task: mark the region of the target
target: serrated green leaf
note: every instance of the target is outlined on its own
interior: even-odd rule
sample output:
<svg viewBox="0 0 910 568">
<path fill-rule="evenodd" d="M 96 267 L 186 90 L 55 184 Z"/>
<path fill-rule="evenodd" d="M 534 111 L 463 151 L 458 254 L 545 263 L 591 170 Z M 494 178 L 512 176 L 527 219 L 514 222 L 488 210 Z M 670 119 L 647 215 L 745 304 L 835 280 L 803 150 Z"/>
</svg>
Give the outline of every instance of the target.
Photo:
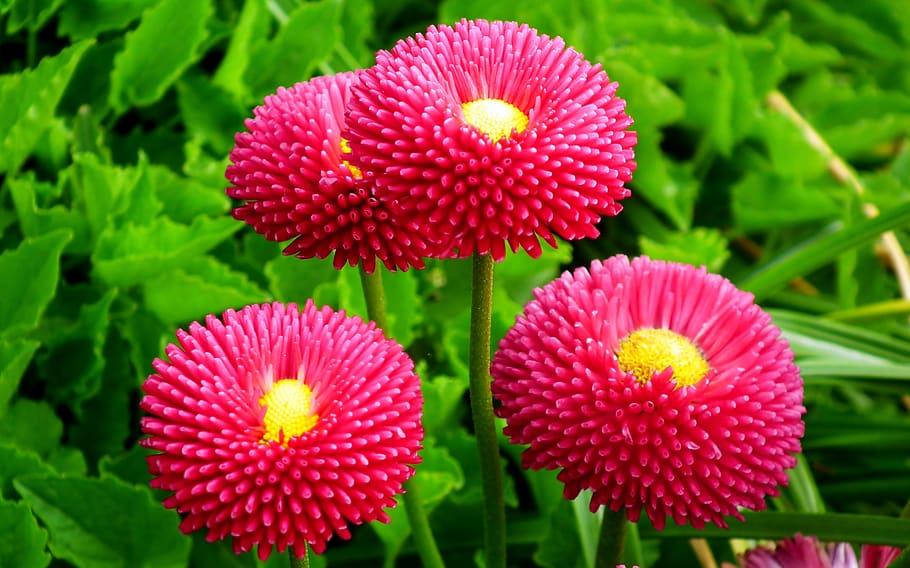
<svg viewBox="0 0 910 568">
<path fill-rule="evenodd" d="M 27 451 L 33 451 L 44 458 L 58 447 L 63 431 L 63 424 L 49 404 L 28 399 L 18 399 L 10 408 L 0 423 L 0 439 L 5 443 Z"/>
<path fill-rule="evenodd" d="M 103 457 L 99 462 L 99 470 L 102 476 L 112 476 L 131 484 L 146 487 L 152 478 L 149 471 L 147 458 L 150 454 L 149 450 L 139 445 L 135 445 L 127 451 Z"/>
<path fill-rule="evenodd" d="M 59 19 L 58 34 L 67 36 L 73 40 L 96 37 L 103 32 L 122 29 L 141 16 L 144 10 L 155 4 L 158 0 L 77 0 L 64 3 Z"/>
<path fill-rule="evenodd" d="M 211 186 L 176 174 L 168 168 L 157 166 L 150 166 L 150 183 L 163 208 L 162 212 L 173 220 L 182 223 L 190 223 L 199 216 L 209 216 L 216 217 L 225 214 L 230 207 L 230 201 L 225 194 L 222 186 Z M 221 174 L 223 179 L 223 168 Z"/>
<path fill-rule="evenodd" d="M 579 539 L 578 529 L 571 503 L 564 500 L 548 518 L 549 524 L 534 553 L 534 560 L 537 565 L 550 568 L 576 567 L 580 568 L 586 565 Z"/>
<path fill-rule="evenodd" d="M 244 129 L 244 120 L 248 114 L 247 110 L 229 93 L 217 85 L 198 75 L 190 75 L 177 82 L 178 101 L 181 113 L 187 128 L 191 134 L 206 142 L 219 154 L 227 154 L 234 145 L 234 133 Z"/>
<path fill-rule="evenodd" d="M 255 48 L 250 59 L 256 63 L 246 68 L 245 81 L 257 98 L 274 90 L 279 86 L 288 86 L 308 78 L 316 67 L 327 60 L 341 38 L 339 4 L 333 1 L 323 0 L 319 2 L 309 2 L 301 4 L 290 14 L 287 21 L 272 40 Z"/>
<path fill-rule="evenodd" d="M 113 478 L 93 479 L 47 476 L 20 478 L 14 482 L 16 489 L 47 528 L 49 535 L 49 547 L 54 556 L 86 568 L 124 568 L 128 567 L 183 568 L 189 556 L 190 540 L 178 531 L 178 515 L 153 501 L 149 491 L 127 485 Z"/>
<path fill-rule="evenodd" d="M 0 99 L 4 102 L 0 108 L 0 173 L 16 171 L 31 152 L 45 130 L 51 123 L 51 118 L 81 56 L 92 42 L 85 41 L 66 48 L 56 56 L 44 58 L 36 68 L 16 75 L 0 75 Z"/>
<path fill-rule="evenodd" d="M 659 241 L 651 239 L 643 235 L 639 236 L 639 242 L 642 253 L 655 259 L 686 263 L 697 267 L 704 266 L 711 272 L 719 273 L 730 255 L 727 241 L 718 230 L 701 227 L 688 232 L 677 232 L 667 236 Z"/>
<path fill-rule="evenodd" d="M 9 340 L 0 340 L 0 420 L 4 415 L 11 399 L 16 392 L 23 374 L 39 345 L 38 342 L 25 339 L 13 339 Z"/>
<path fill-rule="evenodd" d="M 698 184 L 691 172 L 691 164 L 682 165 L 663 156 L 660 149 L 661 133 L 656 130 L 639 130 L 638 135 L 638 144 L 636 148 L 636 160 L 640 163 L 648 163 L 649 167 L 637 170 L 633 182 L 633 194 L 636 190 L 654 207 L 665 214 L 678 229 L 688 229 L 691 225 L 694 206 L 698 192 Z"/>
<path fill-rule="evenodd" d="M 286 256 L 279 256 L 266 264 L 264 270 L 269 282 L 269 289 L 276 299 L 285 302 L 296 302 L 302 305 L 307 299 L 314 296 L 316 288 L 323 283 L 330 283 L 334 285 L 339 276 L 339 272 L 335 270 L 330 259 L 302 259 Z"/>
<path fill-rule="evenodd" d="M 13 0 L 7 21 L 7 33 L 12 34 L 23 28 L 34 31 L 40 29 L 54 14 L 63 2 L 63 0 Z"/>
<path fill-rule="evenodd" d="M 101 456 L 121 451 L 131 432 L 131 397 L 134 393 L 136 383 L 129 379 L 133 371 L 130 366 L 130 348 L 125 339 L 111 337 L 103 354 L 105 363 L 99 391 L 95 396 L 82 404 L 82 412 L 74 424 L 69 425 L 67 436 L 68 443 L 79 447 L 85 454 L 90 463 L 97 463 Z M 144 364 L 150 366 L 151 358 Z"/>
<path fill-rule="evenodd" d="M 93 256 L 94 267 L 99 277 L 111 286 L 130 286 L 140 284 L 171 270 L 188 266 L 200 256 L 241 228 L 241 224 L 229 218 L 214 219 L 199 217 L 190 225 L 178 224 L 160 216 L 147 225 L 139 226 L 130 224 L 120 229 L 109 228 L 102 233 Z"/>
<path fill-rule="evenodd" d="M 101 384 L 101 377 L 105 367 L 103 352 L 108 330 L 111 306 L 117 293 L 116 289 L 111 289 L 95 302 L 82 304 L 77 319 L 68 327 L 57 324 L 61 328 L 56 331 L 47 342 L 47 351 L 39 355 L 39 367 L 48 383 L 48 398 L 56 403 L 67 404 L 79 414 L 82 402 L 96 395 Z"/>
<path fill-rule="evenodd" d="M 43 568 L 48 565 L 51 559 L 45 550 L 47 539 L 47 533 L 39 527 L 28 506 L 22 503 L 12 503 L 0 502 L 0 559 L 4 566 L 23 568 Z"/>
<path fill-rule="evenodd" d="M 214 83 L 227 91 L 238 95 L 248 90 L 243 78 L 249 66 L 252 47 L 265 39 L 271 19 L 263 2 L 245 2 L 243 8 L 224 57 L 213 79 Z"/>
<path fill-rule="evenodd" d="M 737 225 L 747 232 L 782 228 L 836 217 L 841 209 L 831 196 L 832 190 L 837 191 L 835 186 L 822 187 L 805 185 L 798 177 L 783 176 L 769 170 L 768 172 L 750 172 L 732 187 L 732 212 Z"/>
<path fill-rule="evenodd" d="M 111 80 L 111 104 L 115 109 L 123 110 L 129 106 L 145 106 L 157 101 L 186 68 L 190 66 L 201 54 L 199 49 L 207 35 L 206 25 L 213 12 L 210 0 L 164 0 L 145 12 L 138 27 L 127 35 L 123 51 L 115 57 Z"/>
<path fill-rule="evenodd" d="M 260 303 L 269 299 L 267 294 L 243 274 L 235 271 L 226 265 L 208 256 L 197 259 L 188 267 L 167 273 L 156 279 L 147 282 L 142 286 L 146 305 L 150 311 L 163 321 L 168 322 L 181 323 L 200 319 L 210 313 L 219 314 L 229 308 L 239 309 L 247 304 Z"/>
<path fill-rule="evenodd" d="M 42 475 L 54 473 L 54 469 L 33 452 L 20 449 L 14 445 L 4 442 L 0 442 L 0 497 L 7 499 L 14 498 L 13 480 L 19 477 L 38 474 Z"/>
<path fill-rule="evenodd" d="M 428 514 L 444 499 L 452 492 L 461 488 L 464 483 L 464 476 L 458 462 L 452 458 L 444 448 L 429 447 L 421 452 L 423 459 L 411 483 L 417 483 L 424 509 Z M 388 524 L 372 523 L 372 527 L 386 548 L 385 566 L 394 566 L 395 560 L 411 530 L 406 512 L 399 496 L 397 507 L 387 510 L 391 520 Z"/>
<path fill-rule="evenodd" d="M 0 256 L 0 282 L 4 282 L 4 293 L 0 295 L 0 337 L 7 337 L 33 329 L 38 323 L 47 305 L 54 296 L 59 277 L 59 266 L 62 250 L 71 237 L 68 231 L 56 231 L 34 239 L 26 239 L 14 250 L 7 251 Z"/>
<path fill-rule="evenodd" d="M 135 372 L 137 381 L 133 385 L 141 384 L 147 377 L 151 371 L 151 364 L 154 358 L 161 355 L 167 342 L 174 338 L 174 332 L 173 327 L 161 321 L 143 307 L 132 312 L 130 317 L 120 323 L 120 331 L 129 346 L 130 361 Z"/>
<path fill-rule="evenodd" d="M 422 319 L 422 311 L 420 307 L 420 299 L 417 294 L 417 281 L 412 272 L 392 272 L 379 268 L 384 288 L 389 329 L 384 331 L 393 338 L 406 347 L 413 341 L 416 327 Z M 365 301 L 358 269 L 347 267 L 340 271 L 338 282 L 339 307 L 351 315 L 356 315 L 368 321 Z"/>
</svg>

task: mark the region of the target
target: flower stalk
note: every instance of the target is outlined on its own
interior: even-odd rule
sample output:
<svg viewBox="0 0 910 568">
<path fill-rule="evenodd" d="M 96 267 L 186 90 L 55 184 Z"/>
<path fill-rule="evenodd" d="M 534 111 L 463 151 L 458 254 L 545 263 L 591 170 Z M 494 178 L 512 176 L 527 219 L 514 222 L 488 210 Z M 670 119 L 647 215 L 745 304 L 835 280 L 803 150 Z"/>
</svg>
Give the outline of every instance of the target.
<svg viewBox="0 0 910 568">
<path fill-rule="evenodd" d="M 626 538 L 627 523 L 625 511 L 621 509 L 618 513 L 605 507 L 601 527 L 595 564 L 596 568 L 613 568 L 621 563 L 624 543 Z"/>
<path fill-rule="evenodd" d="M 304 543 L 304 552 L 303 556 L 298 558 L 294 552 L 293 548 L 288 548 L 288 554 L 290 561 L 290 568 L 309 568 L 309 553 L 308 546 Z"/>
<path fill-rule="evenodd" d="M 487 568 L 504 568 L 506 557 L 506 538 L 503 484 L 498 443 L 492 401 L 490 367 L 490 347 L 493 283 L 493 259 L 491 255 L 474 254 L 473 259 L 472 296 L 470 331 L 470 365 L 469 374 L 470 398 L 474 428 L 478 443 L 484 500 L 484 536 Z"/>
<path fill-rule="evenodd" d="M 444 568 L 445 565 L 434 538 L 430 524 L 419 493 L 419 488 L 413 477 L 405 485 L 405 490 L 402 496 L 404 506 L 411 528 L 413 541 L 423 564 L 424 568 Z M 366 273 L 361 263 L 360 268 L 361 281 L 368 317 L 388 335 L 389 330 L 384 290 L 381 273 L 379 267 L 371 273 Z"/>
</svg>

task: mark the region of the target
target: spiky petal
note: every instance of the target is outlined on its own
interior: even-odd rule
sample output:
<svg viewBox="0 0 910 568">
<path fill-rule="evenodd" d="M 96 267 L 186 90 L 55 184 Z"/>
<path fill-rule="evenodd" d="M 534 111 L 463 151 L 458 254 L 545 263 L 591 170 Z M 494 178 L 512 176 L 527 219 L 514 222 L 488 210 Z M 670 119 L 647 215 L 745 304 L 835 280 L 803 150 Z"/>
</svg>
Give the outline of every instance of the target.
<svg viewBox="0 0 910 568">
<path fill-rule="evenodd" d="M 516 22 L 461 21 L 453 26 L 432 26 L 424 33 L 399 41 L 391 52 L 379 51 L 376 66 L 363 72 L 350 102 L 347 125 L 355 162 L 376 185 L 380 196 L 421 221 L 421 226 L 462 256 L 491 253 L 497 261 L 504 257 L 506 243 L 536 256 L 541 252 L 539 237 L 555 247 L 555 235 L 571 240 L 597 236 L 599 219 L 619 213 L 634 168 L 633 151 L 637 134 L 628 130 L 632 121 L 625 112 L 625 101 L 616 96 L 617 86 L 598 65 L 592 65 L 560 38 L 551 38 Z"/>
<path fill-rule="evenodd" d="M 295 553 L 302 556 L 307 542 L 319 554 L 333 534 L 349 539 L 349 526 L 389 518 L 382 508 L 393 506 L 404 482 L 412 476 L 423 437 L 421 422 L 422 400 L 412 361 L 399 344 L 385 338 L 375 326 L 327 308 L 317 309 L 310 301 L 302 311 L 292 304 L 262 304 L 225 312 L 221 319 L 212 316 L 177 333 L 178 343 L 166 347 L 167 360 L 155 359 L 154 372 L 144 383 L 141 407 L 149 415 L 142 419 L 143 445 L 157 452 L 149 458 L 152 486 L 172 493 L 163 504 L 183 514 L 182 530 L 187 533 L 205 528 L 209 542 L 233 536 L 233 549 L 239 553 L 258 545 L 260 558 L 266 559 L 274 545 L 280 552 L 293 545 Z M 293 396 L 312 396 L 310 411 L 315 420 L 296 430 L 304 432 L 293 437 L 266 435 L 266 403 L 273 385 L 288 380 L 304 382 Z"/>
<path fill-rule="evenodd" d="M 637 520 L 642 509 L 658 529 L 664 526 L 666 517 L 698 527 L 710 522 L 726 527 L 725 514 L 742 518 L 738 508 L 763 509 L 765 496 L 778 494 L 778 486 L 787 483 L 786 469 L 794 466 L 804 430 L 803 384 L 789 348 L 768 315 L 726 279 L 686 265 L 618 256 L 566 274 L 540 289 L 502 341 L 492 363 L 493 394 L 501 403 L 497 413 L 507 421 L 505 432 L 513 442 L 530 445 L 521 458 L 524 467 L 558 469 L 568 499 L 585 489 L 592 489 L 592 511 L 604 504 L 614 511 L 626 510 L 630 519 Z M 694 383 L 675 381 L 672 365 L 643 377 L 622 370 L 617 354 L 624 339 L 643 329 L 665 329 L 694 344 L 711 369 Z"/>
<path fill-rule="evenodd" d="M 414 221 L 393 215 L 388 205 L 378 200 L 371 185 L 349 161 L 346 143 L 343 139 L 344 109 L 357 78 L 354 73 L 339 73 L 279 89 L 254 110 L 254 118 L 246 120 L 246 131 L 237 134 L 226 175 L 232 185 L 227 191 L 228 195 L 245 202 L 234 210 L 235 217 L 246 222 L 268 239 L 281 242 L 294 239 L 284 252 L 303 258 L 324 258 L 333 253 L 336 268 L 361 263 L 368 272 L 373 272 L 377 258 L 391 270 L 423 267 L 423 257 L 429 254 L 428 246 Z"/>
</svg>

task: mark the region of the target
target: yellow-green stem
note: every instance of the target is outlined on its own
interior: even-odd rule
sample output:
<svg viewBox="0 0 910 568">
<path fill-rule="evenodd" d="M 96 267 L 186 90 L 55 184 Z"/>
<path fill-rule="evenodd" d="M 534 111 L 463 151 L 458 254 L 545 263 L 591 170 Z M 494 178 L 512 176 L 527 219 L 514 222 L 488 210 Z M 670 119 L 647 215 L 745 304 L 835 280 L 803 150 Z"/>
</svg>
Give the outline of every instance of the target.
<svg viewBox="0 0 910 568">
<path fill-rule="evenodd" d="M 627 524 L 625 511 L 615 512 L 605 507 L 597 551 L 596 568 L 615 568 L 622 560 L 623 547 L 626 536 Z"/>
<path fill-rule="evenodd" d="M 506 564 L 506 536 L 503 482 L 490 383 L 490 344 L 493 285 L 493 260 L 491 256 L 475 254 L 473 258 L 472 296 L 470 333 L 470 396 L 473 422 L 478 444 L 484 501 L 484 536 L 487 568 L 504 568 Z"/>
<path fill-rule="evenodd" d="M 405 484 L 405 491 L 403 495 L 403 502 L 410 526 L 415 547 L 425 568 L 444 568 L 445 565 L 434 538 L 428 518 L 419 494 L 419 488 L 413 478 Z M 360 273 L 363 292 L 366 304 L 368 317 L 379 327 L 389 334 L 383 283 L 379 267 L 372 273 L 367 273 L 361 266 Z"/>
<path fill-rule="evenodd" d="M 309 568 L 309 553 L 307 545 L 303 543 L 304 549 L 304 555 L 299 558 L 294 554 L 293 548 L 288 548 L 288 555 L 290 560 L 290 564 L 291 568 Z"/>
</svg>

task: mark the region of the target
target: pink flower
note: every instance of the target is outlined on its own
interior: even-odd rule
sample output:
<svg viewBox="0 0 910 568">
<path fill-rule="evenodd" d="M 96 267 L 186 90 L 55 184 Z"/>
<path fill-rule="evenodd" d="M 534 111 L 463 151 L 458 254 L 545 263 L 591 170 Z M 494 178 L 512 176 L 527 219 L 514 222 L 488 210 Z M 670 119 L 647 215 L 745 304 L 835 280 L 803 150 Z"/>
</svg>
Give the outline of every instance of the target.
<svg viewBox="0 0 910 568">
<path fill-rule="evenodd" d="M 556 247 L 555 234 L 569 240 L 597 236 L 599 219 L 619 213 L 635 165 L 632 155 L 637 136 L 628 130 L 632 122 L 625 112 L 625 101 L 615 96 L 617 86 L 598 65 L 592 65 L 561 39 L 538 34 L 534 29 L 512 22 L 462 21 L 453 27 L 440 25 L 397 43 L 392 52 L 379 52 L 376 66 L 363 72 L 348 109 L 349 135 L 355 162 L 375 184 L 382 199 L 393 200 L 398 208 L 421 223 L 421 227 L 461 256 L 491 253 L 495 259 L 503 259 L 507 242 L 514 251 L 521 247 L 535 257 L 541 253 L 539 237 Z"/>
<path fill-rule="evenodd" d="M 167 360 L 154 360 L 155 372 L 143 384 L 143 445 L 159 452 L 148 459 L 154 487 L 173 492 L 163 503 L 184 515 L 180 530 L 187 533 L 206 527 L 209 542 L 233 536 L 233 549 L 238 553 L 258 546 L 260 559 L 267 559 L 274 545 L 280 552 L 292 545 L 297 556 L 304 554 L 306 542 L 320 554 L 334 533 L 345 539 L 350 537 L 348 525 L 389 519 L 383 508 L 393 506 L 404 482 L 412 476 L 423 437 L 421 422 L 422 400 L 412 362 L 399 344 L 385 338 L 375 326 L 327 308 L 317 309 L 310 301 L 301 312 L 295 305 L 267 304 L 226 311 L 220 319 L 208 315 L 204 326 L 196 323 L 177 333 L 178 344 L 166 347 Z"/>
<path fill-rule="evenodd" d="M 853 548 L 847 543 L 833 543 L 823 546 L 815 536 L 806 537 L 798 534 L 791 538 L 780 541 L 775 548 L 757 547 L 748 551 L 743 557 L 741 563 L 744 568 L 861 568 L 886 568 L 902 551 L 897 547 L 869 545 L 862 546 L 861 560 L 858 564 Z"/>
<path fill-rule="evenodd" d="M 668 515 L 677 523 L 702 527 L 707 521 L 726 527 L 725 514 L 742 518 L 738 508 L 763 509 L 765 495 L 778 495 L 778 486 L 787 483 L 786 469 L 794 466 L 804 430 L 803 384 L 789 348 L 768 315 L 726 279 L 686 265 L 618 256 L 566 274 L 540 289 L 502 341 L 492 363 L 493 394 L 501 403 L 497 413 L 507 421 L 506 434 L 516 443 L 530 445 L 523 455 L 523 466 L 535 469 L 559 469 L 566 497 L 573 498 L 583 489 L 592 489 L 591 511 L 605 504 L 614 511 L 625 509 L 630 519 L 638 520 L 642 508 L 657 528 L 662 528 Z"/>
<path fill-rule="evenodd" d="M 394 217 L 386 204 L 377 199 L 372 186 L 350 162 L 350 149 L 342 136 L 344 125 L 344 109 L 356 80 L 355 73 L 343 73 L 330 77 L 318 77 L 287 89 L 281 88 L 254 111 L 254 118 L 246 121 L 247 131 L 238 133 L 226 176 L 232 185 L 226 192 L 232 197 L 245 202 L 233 211 L 235 217 L 246 222 L 271 241 L 293 240 L 284 253 L 304 258 L 324 258 L 333 253 L 335 268 L 362 263 L 366 271 L 373 272 L 377 258 L 392 270 L 424 267 L 422 257 L 429 254 L 427 242 L 417 229 L 416 223 L 404 217 Z"/>
</svg>

